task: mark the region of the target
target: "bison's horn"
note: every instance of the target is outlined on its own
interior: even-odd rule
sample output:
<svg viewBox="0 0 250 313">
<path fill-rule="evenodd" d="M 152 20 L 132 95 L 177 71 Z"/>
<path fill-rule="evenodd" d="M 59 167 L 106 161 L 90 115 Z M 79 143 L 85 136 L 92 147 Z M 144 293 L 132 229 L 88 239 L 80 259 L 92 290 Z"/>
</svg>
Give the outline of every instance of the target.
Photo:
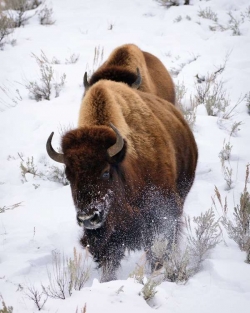
<svg viewBox="0 0 250 313">
<path fill-rule="evenodd" d="M 139 68 L 137 68 L 137 78 L 135 82 L 133 83 L 131 87 L 135 89 L 138 89 L 140 87 L 142 80 Z"/>
<path fill-rule="evenodd" d="M 47 141 L 46 146 L 47 152 L 51 159 L 53 159 L 55 161 L 60 163 L 64 163 L 64 155 L 59 153 L 54 150 L 51 144 L 52 138 L 54 134 L 54 132 L 52 132 Z"/>
<path fill-rule="evenodd" d="M 107 150 L 110 157 L 112 157 L 114 156 L 121 151 L 124 145 L 124 141 L 121 135 L 116 127 L 111 123 L 110 124 L 111 128 L 113 129 L 116 134 L 116 143 Z"/>
<path fill-rule="evenodd" d="M 90 85 L 87 78 L 87 72 L 85 72 L 83 80 L 83 82 L 85 90 L 87 90 L 90 86 Z"/>
</svg>

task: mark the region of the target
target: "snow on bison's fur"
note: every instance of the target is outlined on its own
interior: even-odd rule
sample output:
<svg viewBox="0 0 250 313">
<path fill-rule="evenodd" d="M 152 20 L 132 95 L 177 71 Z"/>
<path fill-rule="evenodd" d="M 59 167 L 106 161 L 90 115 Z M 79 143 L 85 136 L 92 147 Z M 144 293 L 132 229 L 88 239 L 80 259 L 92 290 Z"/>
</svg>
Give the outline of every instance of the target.
<svg viewBox="0 0 250 313">
<path fill-rule="evenodd" d="M 83 235 L 81 242 L 82 246 L 87 247 L 102 270 L 102 281 L 107 281 L 116 278 L 116 271 L 125 253 L 125 249 L 129 250 L 144 249 L 152 269 L 157 261 L 153 256 L 151 248 L 157 236 L 163 236 L 170 244 L 177 241 L 184 201 L 192 185 L 194 179 L 198 153 L 193 134 L 178 109 L 167 101 L 154 95 L 133 89 L 124 83 L 107 80 L 101 80 L 93 85 L 88 91 L 82 101 L 77 128 L 66 133 L 62 138 L 62 153 L 56 153 L 51 144 L 53 133 L 49 136 L 47 143 L 47 150 L 50 157 L 54 160 L 64 164 L 67 177 L 70 182 L 78 223 L 83 226 Z"/>
<path fill-rule="evenodd" d="M 155 56 L 147 52 L 140 50 L 140 48 L 133 44 L 126 44 L 115 49 L 104 63 L 91 77 L 89 83 L 87 80 L 87 73 L 85 73 L 84 78 L 85 94 L 89 87 L 91 86 L 101 79 L 106 79 L 125 83 L 142 91 L 156 95 L 174 104 L 175 104 L 175 88 L 171 77 L 162 62 Z M 141 84 L 136 83 L 141 80 L 142 80 Z"/>
</svg>

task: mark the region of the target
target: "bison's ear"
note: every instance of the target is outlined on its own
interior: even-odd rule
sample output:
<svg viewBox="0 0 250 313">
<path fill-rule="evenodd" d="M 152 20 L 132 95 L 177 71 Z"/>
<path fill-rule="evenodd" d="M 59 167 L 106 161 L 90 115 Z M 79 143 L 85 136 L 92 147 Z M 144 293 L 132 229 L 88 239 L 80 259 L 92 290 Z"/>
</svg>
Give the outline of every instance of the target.
<svg viewBox="0 0 250 313">
<path fill-rule="evenodd" d="M 109 161 L 108 159 L 109 163 L 113 164 L 117 164 L 123 161 L 125 157 L 127 149 L 127 144 L 125 139 L 124 142 L 122 149 L 115 155 L 111 157 L 109 156 L 108 155 Z"/>
</svg>

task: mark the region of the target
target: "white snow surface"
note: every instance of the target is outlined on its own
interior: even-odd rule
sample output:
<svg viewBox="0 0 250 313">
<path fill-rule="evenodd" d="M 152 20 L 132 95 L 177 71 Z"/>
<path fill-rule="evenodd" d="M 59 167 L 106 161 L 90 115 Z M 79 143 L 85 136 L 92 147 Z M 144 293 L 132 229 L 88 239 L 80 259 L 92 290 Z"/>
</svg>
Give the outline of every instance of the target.
<svg viewBox="0 0 250 313">
<path fill-rule="evenodd" d="M 209 27 L 213 22 L 198 16 L 199 10 L 209 7 L 216 13 L 220 24 L 226 25 L 229 19 L 227 12 L 231 11 L 238 19 L 250 6 L 249 0 L 217 0 L 205 1 L 191 0 L 191 5 L 166 9 L 153 0 L 51 0 L 46 4 L 54 10 L 55 25 L 41 26 L 36 13 L 25 26 L 15 30 L 11 37 L 17 43 L 13 46 L 8 42 L 0 52 L 0 85 L 7 93 L 0 89 L 0 208 L 22 202 L 20 207 L 0 213 L 0 293 L 7 306 L 13 306 L 15 312 L 38 312 L 36 305 L 24 295 L 27 285 L 39 286 L 48 282 L 47 270 L 52 264 L 51 252 L 58 251 L 68 257 L 72 257 L 74 247 L 82 251 L 79 241 L 81 230 L 76 222 L 70 187 L 27 174 L 25 183 L 21 175 L 20 156 L 26 161 L 33 156 L 38 171 L 56 164 L 46 155 L 45 144 L 51 130 L 55 132 L 53 141 L 54 147 L 59 148 L 62 130 L 76 127 L 83 90 L 82 80 L 85 70 L 93 70 L 93 58 L 95 46 L 104 47 L 104 61 L 115 47 L 127 43 L 133 43 L 159 57 L 168 69 L 180 69 L 178 76 L 173 78 L 175 82 L 183 82 L 187 89 L 186 102 L 195 91 L 196 74 L 200 77 L 217 70 L 225 59 L 226 55 L 230 54 L 224 71 L 221 75 L 233 106 L 238 99 L 250 91 L 250 17 L 240 24 L 241 36 L 233 36 L 231 30 L 221 31 L 211 31 Z M 168 282 L 161 283 L 153 300 L 148 304 L 140 294 L 142 285 L 128 277 L 143 254 L 142 250 L 130 255 L 123 262 L 118 274 L 118 280 L 99 284 L 100 274 L 93 263 L 91 276 L 84 288 L 63 300 L 49 299 L 41 311 L 66 313 L 80 311 L 86 302 L 87 313 L 106 312 L 150 312 L 189 313 L 250 312 L 250 265 L 245 263 L 246 256 L 222 228 L 224 240 L 211 252 L 203 263 L 201 270 L 184 285 Z M 246 165 L 250 162 L 250 117 L 247 110 L 246 101 L 242 101 L 234 111 L 234 117 L 220 122 L 217 116 L 208 116 L 202 104 L 198 108 L 194 133 L 199 149 L 199 159 L 195 182 L 185 203 L 184 214 L 192 217 L 204 212 L 212 206 L 211 198 L 214 194 L 214 186 L 218 186 L 223 198 L 227 196 L 231 216 L 244 186 Z M 25 85 L 32 80 L 39 80 L 39 69 L 31 54 L 40 55 L 41 49 L 50 59 L 57 57 L 63 63 L 52 65 L 57 77 L 66 74 L 66 84 L 59 97 L 37 102 L 31 99 Z M 230 163 L 233 170 L 233 188 L 227 191 L 218 155 L 222 148 L 223 140 L 228 140 L 232 124 L 240 120 L 242 124 L 236 135 L 231 137 L 232 155 Z M 79 55 L 79 60 L 74 64 L 64 64 L 64 60 L 74 53 Z M 218 204 L 216 219 L 223 214 Z M 183 20 L 175 22 L 180 15 Z M 21 98 L 17 97 L 16 88 Z M 196 60 L 189 63 L 195 56 Z"/>
</svg>

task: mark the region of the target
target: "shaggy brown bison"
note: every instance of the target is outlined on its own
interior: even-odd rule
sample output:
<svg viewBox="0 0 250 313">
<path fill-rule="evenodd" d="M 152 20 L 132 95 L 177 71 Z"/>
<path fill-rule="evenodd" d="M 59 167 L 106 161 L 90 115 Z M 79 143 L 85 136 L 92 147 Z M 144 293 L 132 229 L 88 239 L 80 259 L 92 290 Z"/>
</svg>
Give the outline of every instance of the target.
<svg viewBox="0 0 250 313">
<path fill-rule="evenodd" d="M 83 98 L 79 114 L 78 128 L 67 132 L 62 138 L 62 153 L 57 153 L 53 148 L 51 143 L 53 132 L 49 137 L 47 143 L 47 152 L 52 159 L 65 164 L 66 175 L 70 183 L 78 221 L 83 227 L 84 232 L 81 241 L 82 245 L 88 248 L 95 260 L 102 269 L 102 281 L 107 281 L 116 278 L 115 273 L 126 250 L 144 249 L 147 253 L 147 258 L 153 268 L 157 261 L 152 255 L 151 248 L 157 235 L 164 236 L 171 244 L 177 240 L 184 201 L 193 183 L 197 159 L 197 147 L 192 133 L 180 112 L 173 105 L 159 97 L 133 89 L 125 84 L 106 80 L 101 80 L 92 86 Z"/>
<path fill-rule="evenodd" d="M 91 86 L 101 79 L 106 79 L 120 82 L 124 82 L 133 87 L 145 92 L 148 92 L 156 95 L 174 104 L 175 104 L 175 91 L 174 84 L 167 70 L 161 61 L 153 55 L 147 52 L 140 50 L 140 48 L 133 44 L 126 44 L 115 49 L 104 63 L 92 76 L 89 82 L 87 80 L 87 75 L 85 72 L 84 78 L 85 94 L 89 87 Z"/>
</svg>

